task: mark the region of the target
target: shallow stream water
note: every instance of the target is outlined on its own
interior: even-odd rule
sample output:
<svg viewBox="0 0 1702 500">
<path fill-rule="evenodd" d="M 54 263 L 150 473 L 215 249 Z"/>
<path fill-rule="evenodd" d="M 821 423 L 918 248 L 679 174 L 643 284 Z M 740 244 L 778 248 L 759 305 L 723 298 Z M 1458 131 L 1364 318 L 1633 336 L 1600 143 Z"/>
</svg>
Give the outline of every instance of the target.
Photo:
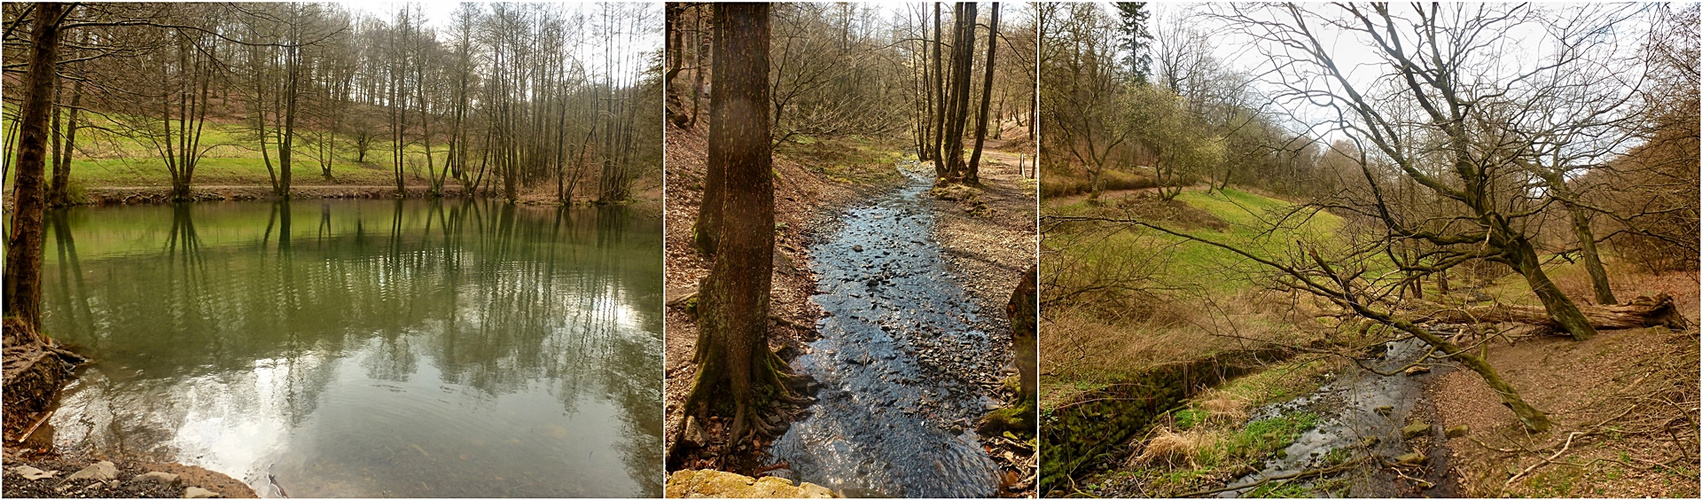
<svg viewBox="0 0 1702 500">
<path fill-rule="evenodd" d="M 1394 457 L 1410 451 L 1401 431 L 1423 396 L 1424 379 L 1432 375 L 1409 376 L 1403 375 L 1384 376 L 1352 366 L 1311 394 L 1290 401 L 1268 405 L 1254 410 L 1250 421 L 1308 412 L 1318 415 L 1318 425 L 1304 433 L 1275 456 L 1267 460 L 1259 471 L 1239 478 L 1230 483 L 1230 487 L 1251 485 L 1267 478 L 1287 476 L 1307 470 L 1330 466 L 1331 451 L 1338 450 L 1338 459 L 1368 453 L 1385 457 Z M 1428 345 L 1414 338 L 1384 344 L 1380 357 L 1366 361 L 1366 365 L 1384 372 L 1397 370 L 1418 360 L 1429 352 Z M 1354 480 L 1349 482 L 1352 496 L 1400 496 L 1399 492 L 1384 478 L 1372 477 L 1363 466 L 1357 473 L 1349 473 Z M 1429 364 L 1436 374 L 1451 369 L 1447 363 L 1432 360 Z M 1223 492 L 1220 497 L 1234 497 L 1251 493 L 1250 489 Z M 1300 484 L 1314 484 L 1312 480 L 1302 480 Z"/>
<path fill-rule="evenodd" d="M 661 231 L 659 218 L 618 209 L 535 209 L 480 201 L 306 200 L 287 203 L 241 202 L 154 206 L 76 208 L 50 213 L 44 272 L 45 330 L 96 361 L 81 369 L 51 421 L 58 446 L 199 465 L 248 482 L 262 496 L 655 496 L 661 493 Z"/>
<path fill-rule="evenodd" d="M 994 404 L 958 365 L 995 341 L 980 326 L 977 308 L 948 272 L 938 243 L 930 236 L 936 219 L 926 194 L 931 182 L 929 173 L 912 164 L 900 169 L 908 178 L 907 185 L 842 212 L 840 226 L 811 249 L 813 269 L 818 275 L 819 293 L 812 298 L 827 314 L 817 325 L 821 338 L 794 361 L 794 369 L 813 377 L 821 385 L 808 416 L 793 424 L 771 447 L 772 461 L 786 463 L 792 478 L 819 484 L 851 496 L 969 497 L 993 495 L 997 490 L 996 467 L 976 440 L 972 424 Z"/>
</svg>

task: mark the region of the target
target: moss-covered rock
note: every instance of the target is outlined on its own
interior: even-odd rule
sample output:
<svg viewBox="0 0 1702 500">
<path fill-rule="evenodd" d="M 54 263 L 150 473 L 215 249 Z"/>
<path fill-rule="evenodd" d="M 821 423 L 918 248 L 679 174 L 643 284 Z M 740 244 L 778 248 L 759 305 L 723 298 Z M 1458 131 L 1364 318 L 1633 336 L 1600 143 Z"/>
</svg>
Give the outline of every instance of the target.
<svg viewBox="0 0 1702 500">
<path fill-rule="evenodd" d="M 765 477 L 758 479 L 738 474 L 713 470 L 679 470 L 668 476 L 665 487 L 665 496 L 669 498 L 835 498 L 833 492 L 824 487 L 807 482 L 794 485 L 791 481 L 776 477 Z"/>
</svg>

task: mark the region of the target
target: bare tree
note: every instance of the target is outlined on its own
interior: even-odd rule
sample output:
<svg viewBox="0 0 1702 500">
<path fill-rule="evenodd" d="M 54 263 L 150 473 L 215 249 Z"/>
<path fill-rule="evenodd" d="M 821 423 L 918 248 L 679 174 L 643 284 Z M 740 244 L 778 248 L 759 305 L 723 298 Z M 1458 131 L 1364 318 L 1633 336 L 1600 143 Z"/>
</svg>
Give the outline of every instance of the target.
<svg viewBox="0 0 1702 500">
<path fill-rule="evenodd" d="M 1462 213 L 1414 224 L 1393 215 L 1381 193 L 1383 184 L 1369 169 L 1364 173 L 1374 186 L 1371 216 L 1382 222 L 1392 238 L 1421 240 L 1449 254 L 1434 261 L 1425 272 L 1480 258 L 1503 263 L 1522 275 L 1554 320 L 1576 339 L 1587 339 L 1596 332 L 1572 300 L 1549 279 L 1529 233 L 1530 219 L 1541 211 L 1532 211 L 1529 193 L 1512 188 L 1515 158 L 1529 150 L 1514 140 L 1506 140 L 1506 124 L 1522 121 L 1519 117 L 1495 116 L 1493 103 L 1542 90 L 1525 87 L 1526 83 L 1547 73 L 1569 70 L 1576 59 L 1563 55 L 1532 68 L 1511 68 L 1491 42 L 1501 33 L 1531 20 L 1528 6 L 1454 5 L 1415 6 L 1407 13 L 1388 5 L 1340 5 L 1333 16 L 1317 13 L 1311 7 L 1290 4 L 1278 6 L 1228 6 L 1219 17 L 1257 41 L 1278 66 L 1309 71 L 1287 71 L 1280 82 L 1297 98 L 1325 101 L 1338 113 L 1337 127 L 1373 148 L 1406 178 L 1462 209 Z M 1334 43 L 1325 43 L 1319 33 L 1324 24 L 1368 41 L 1384 72 L 1373 86 L 1351 78 L 1337 60 Z M 1410 121 L 1400 107 L 1417 110 Z"/>
</svg>

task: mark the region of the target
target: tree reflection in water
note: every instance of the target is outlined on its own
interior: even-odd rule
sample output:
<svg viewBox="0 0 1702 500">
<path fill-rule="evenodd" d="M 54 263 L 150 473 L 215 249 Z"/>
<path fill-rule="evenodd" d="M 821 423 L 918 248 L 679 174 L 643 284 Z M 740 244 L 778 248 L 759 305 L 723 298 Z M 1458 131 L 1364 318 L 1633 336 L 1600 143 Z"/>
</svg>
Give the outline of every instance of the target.
<svg viewBox="0 0 1702 500">
<path fill-rule="evenodd" d="M 654 496 L 660 494 L 661 235 L 659 218 L 618 209 L 538 209 L 475 201 L 364 200 L 205 204 L 143 207 L 76 208 L 51 214 L 46 289 L 47 330 L 100 360 L 83 371 L 54 421 L 61 443 L 205 465 L 261 486 L 270 473 L 295 496 Z M 318 222 L 292 225 L 295 212 Z"/>
</svg>

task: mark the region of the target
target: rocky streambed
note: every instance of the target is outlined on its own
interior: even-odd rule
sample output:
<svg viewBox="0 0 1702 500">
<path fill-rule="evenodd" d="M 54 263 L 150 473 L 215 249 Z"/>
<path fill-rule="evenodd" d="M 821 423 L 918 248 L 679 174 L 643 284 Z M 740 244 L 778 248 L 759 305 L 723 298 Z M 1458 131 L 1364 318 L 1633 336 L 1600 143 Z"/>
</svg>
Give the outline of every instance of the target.
<svg viewBox="0 0 1702 500">
<path fill-rule="evenodd" d="M 818 275 L 818 293 L 811 298 L 826 314 L 816 325 L 820 338 L 795 360 L 793 369 L 814 379 L 816 403 L 771 446 L 771 464 L 786 466 L 772 474 L 819 484 L 848 496 L 906 496 L 945 497 L 991 496 L 998 491 L 997 467 L 981 447 L 973 430 L 975 421 L 999 403 L 990 396 L 996 394 L 1000 346 L 1009 343 L 1008 332 L 998 332 L 986 315 L 999 311 L 980 311 L 948 271 L 938 243 L 930 237 L 936 216 L 924 197 L 931 183 L 931 174 L 914 163 L 901 166 L 907 184 L 843 211 L 838 224 L 811 246 L 812 269 Z"/>
</svg>

